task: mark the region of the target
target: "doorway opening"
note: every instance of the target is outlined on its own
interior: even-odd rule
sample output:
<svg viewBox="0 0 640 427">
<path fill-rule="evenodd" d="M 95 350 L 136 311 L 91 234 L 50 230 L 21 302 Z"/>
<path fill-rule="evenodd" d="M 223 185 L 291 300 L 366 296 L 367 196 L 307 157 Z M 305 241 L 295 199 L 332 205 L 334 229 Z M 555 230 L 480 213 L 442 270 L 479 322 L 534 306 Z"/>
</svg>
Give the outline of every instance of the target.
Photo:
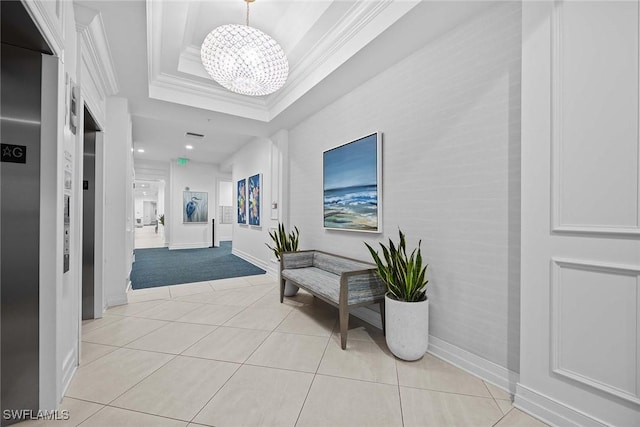
<svg viewBox="0 0 640 427">
<path fill-rule="evenodd" d="M 165 247 L 164 208 L 164 203 L 165 183 L 161 180 L 136 180 L 134 194 L 135 232 L 135 241 L 134 246 L 136 249 Z"/>
<path fill-rule="evenodd" d="M 83 134 L 83 198 L 82 225 L 83 229 L 82 242 L 82 320 L 95 318 L 95 300 L 96 272 L 95 268 L 96 238 L 96 135 L 100 130 L 94 118 L 85 105 L 83 120 L 84 125 Z"/>
</svg>

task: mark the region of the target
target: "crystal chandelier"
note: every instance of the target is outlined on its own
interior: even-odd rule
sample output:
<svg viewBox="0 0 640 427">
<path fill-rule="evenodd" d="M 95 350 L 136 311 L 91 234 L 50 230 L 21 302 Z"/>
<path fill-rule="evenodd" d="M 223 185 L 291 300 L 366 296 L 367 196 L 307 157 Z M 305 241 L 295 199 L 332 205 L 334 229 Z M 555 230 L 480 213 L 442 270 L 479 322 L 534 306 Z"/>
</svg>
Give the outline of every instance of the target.
<svg viewBox="0 0 640 427">
<path fill-rule="evenodd" d="M 249 4 L 255 0 L 243 0 L 247 3 L 246 26 L 230 24 L 217 27 L 206 36 L 201 48 L 201 60 L 209 75 L 217 82 L 228 90 L 241 94 L 255 96 L 267 95 L 274 92 L 282 87 L 286 81 L 289 69 L 287 58 L 281 46 L 272 38 L 258 29 L 249 26 Z"/>
</svg>

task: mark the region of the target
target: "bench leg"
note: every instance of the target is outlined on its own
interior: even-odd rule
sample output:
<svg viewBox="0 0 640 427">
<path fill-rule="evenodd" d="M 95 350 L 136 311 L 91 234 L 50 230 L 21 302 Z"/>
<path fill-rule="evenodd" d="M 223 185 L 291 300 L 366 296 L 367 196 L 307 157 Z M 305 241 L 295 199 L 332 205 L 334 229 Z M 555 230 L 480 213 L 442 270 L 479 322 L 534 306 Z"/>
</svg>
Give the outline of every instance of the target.
<svg viewBox="0 0 640 427">
<path fill-rule="evenodd" d="M 384 299 L 382 300 L 381 300 L 379 304 L 381 317 L 382 325 L 383 336 L 386 336 L 385 316 L 385 303 Z"/>
<path fill-rule="evenodd" d="M 285 279 L 281 279 L 280 282 L 280 303 L 283 303 L 284 295 L 285 284 L 286 280 Z"/>
<path fill-rule="evenodd" d="M 349 313 L 348 308 L 345 303 L 343 306 L 342 303 L 339 307 L 339 317 L 340 327 L 341 343 L 341 347 L 344 351 L 346 349 L 347 335 L 348 331 Z"/>
</svg>

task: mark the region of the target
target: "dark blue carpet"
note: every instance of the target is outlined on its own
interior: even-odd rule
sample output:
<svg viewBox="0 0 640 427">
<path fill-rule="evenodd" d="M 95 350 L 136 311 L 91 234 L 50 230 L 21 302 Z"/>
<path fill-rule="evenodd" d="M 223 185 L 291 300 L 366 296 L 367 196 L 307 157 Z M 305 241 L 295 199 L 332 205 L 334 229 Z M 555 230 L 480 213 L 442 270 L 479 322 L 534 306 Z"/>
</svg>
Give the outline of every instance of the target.
<svg viewBox="0 0 640 427">
<path fill-rule="evenodd" d="M 231 242 L 220 242 L 220 247 L 216 248 L 172 250 L 165 248 L 135 249 L 135 261 L 131 274 L 132 289 L 140 289 L 178 284 L 254 275 L 265 274 L 265 271 L 247 262 L 231 253 Z"/>
</svg>

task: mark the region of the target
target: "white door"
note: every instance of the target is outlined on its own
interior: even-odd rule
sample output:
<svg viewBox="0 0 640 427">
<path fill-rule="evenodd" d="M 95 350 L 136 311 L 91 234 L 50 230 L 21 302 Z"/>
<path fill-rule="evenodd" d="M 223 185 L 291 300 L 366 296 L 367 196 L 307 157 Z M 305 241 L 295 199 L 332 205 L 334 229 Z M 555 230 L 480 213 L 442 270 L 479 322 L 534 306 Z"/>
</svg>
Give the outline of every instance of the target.
<svg viewBox="0 0 640 427">
<path fill-rule="evenodd" d="M 640 186 L 638 41 L 639 37 L 639 10 L 637 1 L 567 2 L 524 2 L 523 7 L 522 118 L 522 218 L 521 369 L 515 404 L 557 425 L 595 425 L 640 426 L 640 231 L 639 214 Z"/>
</svg>

